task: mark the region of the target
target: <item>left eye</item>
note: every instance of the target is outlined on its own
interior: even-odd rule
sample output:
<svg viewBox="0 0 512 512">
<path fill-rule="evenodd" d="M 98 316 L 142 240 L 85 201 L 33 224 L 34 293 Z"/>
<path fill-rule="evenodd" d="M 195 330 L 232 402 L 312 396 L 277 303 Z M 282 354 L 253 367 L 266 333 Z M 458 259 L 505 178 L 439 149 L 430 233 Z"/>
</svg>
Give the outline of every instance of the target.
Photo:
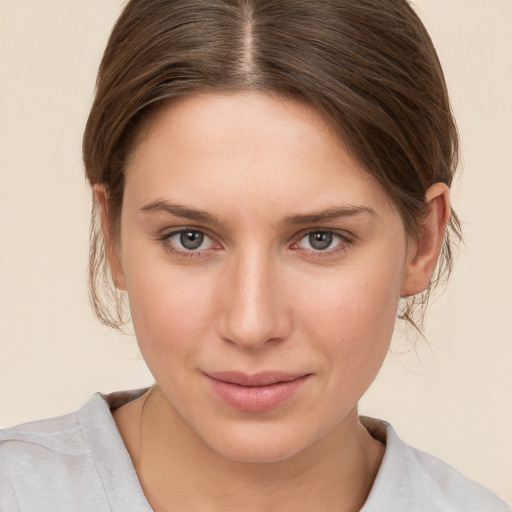
<svg viewBox="0 0 512 512">
<path fill-rule="evenodd" d="M 298 243 L 298 246 L 305 249 L 316 251 L 325 251 L 333 248 L 344 241 L 341 235 L 338 234 L 331 231 L 313 231 L 304 236 Z"/>
<path fill-rule="evenodd" d="M 215 242 L 210 237 L 201 231 L 188 229 L 175 232 L 166 237 L 169 242 L 179 250 L 190 251 L 206 250 L 215 247 Z"/>
</svg>

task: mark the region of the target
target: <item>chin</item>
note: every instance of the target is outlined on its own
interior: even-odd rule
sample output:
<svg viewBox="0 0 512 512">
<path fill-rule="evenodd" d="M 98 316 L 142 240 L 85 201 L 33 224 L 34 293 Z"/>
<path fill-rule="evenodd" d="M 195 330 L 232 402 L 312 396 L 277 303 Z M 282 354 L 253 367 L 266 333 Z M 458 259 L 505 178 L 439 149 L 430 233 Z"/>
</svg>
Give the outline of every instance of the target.
<svg viewBox="0 0 512 512">
<path fill-rule="evenodd" d="M 214 439 L 203 438 L 204 442 L 215 452 L 225 458 L 236 462 L 253 463 L 272 463 L 281 462 L 292 458 L 306 448 L 310 444 L 301 436 L 293 433 L 293 429 L 289 428 L 284 429 L 266 428 L 261 425 L 256 425 L 252 428 L 246 426 L 234 432 L 226 429 L 221 439 L 216 435 Z"/>
<path fill-rule="evenodd" d="M 269 443 L 263 442 L 259 444 L 253 443 L 250 445 L 239 445 L 233 444 L 224 450 L 220 449 L 216 450 L 218 454 L 232 461 L 237 462 L 259 464 L 275 463 L 284 461 L 290 459 L 302 450 L 299 448 L 294 448 L 290 446 L 277 446 L 273 442 L 270 446 Z"/>
</svg>

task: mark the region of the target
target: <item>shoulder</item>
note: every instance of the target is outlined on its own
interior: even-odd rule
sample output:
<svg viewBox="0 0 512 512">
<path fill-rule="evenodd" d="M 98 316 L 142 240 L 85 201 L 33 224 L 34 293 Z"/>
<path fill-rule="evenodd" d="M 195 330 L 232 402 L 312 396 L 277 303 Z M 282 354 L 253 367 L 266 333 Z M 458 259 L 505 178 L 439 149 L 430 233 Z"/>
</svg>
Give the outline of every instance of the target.
<svg viewBox="0 0 512 512">
<path fill-rule="evenodd" d="M 510 507 L 496 495 L 480 484 L 468 478 L 440 459 L 415 448 L 405 445 L 404 450 L 404 471 L 408 476 L 406 480 L 410 486 L 414 485 L 417 493 L 422 495 L 426 503 L 430 502 L 444 508 L 442 510 L 486 512 L 510 512 Z"/>
<path fill-rule="evenodd" d="M 64 416 L 27 423 L 0 430 L 0 510 L 34 510 L 59 510 L 72 509 L 78 497 L 99 510 L 108 510 L 108 506 L 94 490 L 101 484 L 89 447 L 85 441 L 80 420 L 80 410 Z M 88 497 L 87 486 L 92 491 Z"/>
<path fill-rule="evenodd" d="M 14 485 L 27 479 L 25 475 L 34 475 L 34 480 L 39 481 L 41 485 L 46 485 L 50 474 L 58 467 L 67 467 L 67 476 L 73 476 L 75 470 L 80 471 L 78 467 L 88 455 L 88 449 L 84 442 L 78 420 L 78 413 L 73 413 L 65 416 L 28 423 L 0 430 L 0 481 L 5 485 L 6 479 Z"/>
<path fill-rule="evenodd" d="M 34 451 L 39 451 L 44 450 L 49 452 L 66 453 L 74 453 L 83 451 L 84 447 L 80 434 L 80 428 L 78 418 L 78 411 L 64 416 L 31 422 L 3 429 L 0 429 L 0 453 L 4 458 L 12 454 L 22 455 Z"/>
<path fill-rule="evenodd" d="M 438 511 L 449 512 L 511 512 L 511 507 L 489 490 L 476 482 L 468 478 L 440 459 L 408 445 L 401 440 L 389 424 L 378 420 L 362 419 L 369 431 L 378 431 L 380 436 L 385 437 L 386 452 L 370 495 L 363 509 L 364 512 L 391 510 L 395 512 L 407 511 L 424 512 Z"/>
<path fill-rule="evenodd" d="M 108 398 L 97 393 L 78 411 L 63 416 L 23 424 L 0 430 L 0 511 L 18 510 L 29 511 L 53 510 L 96 511 L 111 510 L 112 495 L 108 495 L 105 488 L 111 474 L 116 473 L 120 479 L 134 471 L 110 412 Z"/>
</svg>

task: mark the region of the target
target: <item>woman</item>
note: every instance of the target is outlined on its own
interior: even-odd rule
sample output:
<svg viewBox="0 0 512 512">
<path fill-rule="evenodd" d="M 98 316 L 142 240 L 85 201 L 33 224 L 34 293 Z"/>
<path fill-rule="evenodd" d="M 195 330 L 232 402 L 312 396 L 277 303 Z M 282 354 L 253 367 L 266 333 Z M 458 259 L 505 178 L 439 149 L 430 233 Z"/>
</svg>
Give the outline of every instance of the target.
<svg viewBox="0 0 512 512">
<path fill-rule="evenodd" d="M 357 403 L 376 375 L 389 346 L 400 298 L 410 298 L 401 316 L 418 327 L 415 311 L 451 266 L 451 236 L 460 237 L 459 223 L 448 200 L 457 158 L 457 135 L 439 62 L 426 31 L 406 1 L 351 1 L 210 2 L 135 0 L 128 3 L 111 36 L 99 72 L 96 96 L 84 135 L 84 160 L 95 203 L 91 250 L 92 297 L 99 319 L 116 328 L 127 320 L 121 299 L 127 298 L 137 340 L 156 382 L 149 390 L 92 398 L 78 413 L 2 432 L 2 510 L 263 510 L 508 510 L 507 505 L 439 460 L 404 445 L 386 422 L 358 417 Z M 115 288 L 102 288 L 106 271 Z M 105 303 L 114 295 L 114 310 Z"/>
</svg>

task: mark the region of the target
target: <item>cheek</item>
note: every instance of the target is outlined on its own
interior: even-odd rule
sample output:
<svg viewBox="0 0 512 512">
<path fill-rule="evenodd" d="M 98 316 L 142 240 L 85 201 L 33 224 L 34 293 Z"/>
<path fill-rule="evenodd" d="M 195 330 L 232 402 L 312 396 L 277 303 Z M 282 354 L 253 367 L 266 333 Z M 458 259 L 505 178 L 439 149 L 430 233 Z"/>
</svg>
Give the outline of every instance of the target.
<svg viewBox="0 0 512 512">
<path fill-rule="evenodd" d="M 363 265 L 358 269 L 348 268 L 337 276 L 325 280 L 322 286 L 313 288 L 314 292 L 302 297 L 297 292 L 299 302 L 298 309 L 302 310 L 301 327 L 307 337 L 322 346 L 324 353 L 328 356 L 330 365 L 339 367 L 330 374 L 341 378 L 348 387 L 366 387 L 376 375 L 387 352 L 394 328 L 400 295 L 401 269 L 389 264 L 380 269 L 374 265 L 368 267 Z"/>
<path fill-rule="evenodd" d="M 214 316 L 215 292 L 213 284 L 206 275 L 177 267 L 173 267 L 166 262 L 159 264 L 156 260 L 146 266 L 134 265 L 127 265 L 127 289 L 134 327 L 138 342 L 145 359 L 150 364 L 151 360 L 186 352 L 209 337 Z M 178 360 L 175 356 L 168 360 Z"/>
<path fill-rule="evenodd" d="M 362 269 L 345 269 L 337 275 L 323 280 L 314 287 L 309 284 L 309 292 L 305 294 L 296 293 L 296 297 L 302 303 L 301 308 L 311 320 L 318 319 L 317 327 L 333 328 L 350 335 L 358 336 L 357 333 L 377 333 L 382 328 L 388 333 L 390 325 L 393 327 L 400 295 L 400 273 L 398 269 L 388 269 L 378 272 L 374 267 L 372 272 L 363 267 Z"/>
</svg>

